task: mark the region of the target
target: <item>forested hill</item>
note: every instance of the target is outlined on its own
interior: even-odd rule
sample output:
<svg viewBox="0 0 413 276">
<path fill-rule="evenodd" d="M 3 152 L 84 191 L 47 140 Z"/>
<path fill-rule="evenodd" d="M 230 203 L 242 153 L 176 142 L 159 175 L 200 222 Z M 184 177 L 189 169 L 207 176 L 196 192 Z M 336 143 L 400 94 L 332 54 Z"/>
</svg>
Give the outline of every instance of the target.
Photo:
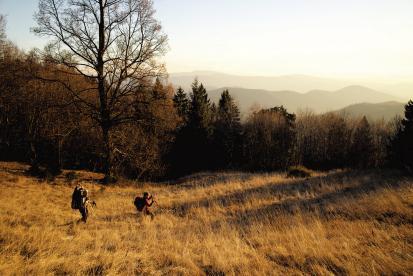
<svg viewBox="0 0 413 276">
<path fill-rule="evenodd" d="M 374 104 L 370 103 L 364 103 L 351 105 L 337 111 L 339 113 L 345 114 L 356 117 L 365 116 L 371 120 L 381 120 L 379 119 L 389 120 L 397 116 L 402 116 L 404 111 L 404 103 L 393 102 L 386 102 Z"/>
</svg>

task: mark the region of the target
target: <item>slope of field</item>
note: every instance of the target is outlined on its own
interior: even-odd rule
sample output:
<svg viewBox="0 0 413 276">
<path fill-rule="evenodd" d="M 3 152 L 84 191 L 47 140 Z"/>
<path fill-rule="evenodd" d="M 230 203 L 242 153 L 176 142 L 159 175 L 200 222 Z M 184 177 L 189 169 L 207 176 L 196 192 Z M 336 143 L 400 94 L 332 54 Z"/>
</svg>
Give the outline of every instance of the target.
<svg viewBox="0 0 413 276">
<path fill-rule="evenodd" d="M 54 181 L 44 182 L 23 175 L 24 165 L 0 162 L 0 274 L 54 275 L 148 275 L 173 274 L 196 275 L 260 275 L 269 274 L 366 275 L 413 275 L 413 180 L 392 172 L 369 171 L 365 172 L 334 171 L 320 174 L 308 179 L 288 179 L 282 174 L 247 174 L 243 173 L 197 174 L 172 183 L 144 183 L 122 182 L 120 186 L 101 186 L 95 181 L 100 175 L 84 172 L 76 172 L 76 179 L 68 171 Z M 81 181 L 90 191 L 97 204 L 88 224 L 76 223 L 80 215 L 69 208 L 73 186 Z M 153 191 L 159 202 L 154 220 L 137 216 L 132 203 L 134 197 L 145 190 Z"/>
</svg>

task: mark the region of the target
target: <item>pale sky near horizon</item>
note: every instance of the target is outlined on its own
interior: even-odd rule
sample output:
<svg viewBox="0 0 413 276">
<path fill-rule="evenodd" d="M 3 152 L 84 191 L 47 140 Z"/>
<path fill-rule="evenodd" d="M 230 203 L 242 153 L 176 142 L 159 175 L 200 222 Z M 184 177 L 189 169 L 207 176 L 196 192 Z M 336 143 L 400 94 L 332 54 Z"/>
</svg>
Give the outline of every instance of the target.
<svg viewBox="0 0 413 276">
<path fill-rule="evenodd" d="M 303 74 L 323 76 L 357 76 L 361 77 L 380 76 L 403 78 L 413 76 L 413 0 L 222 0 L 155 0 L 156 18 L 160 21 L 169 39 L 170 50 L 164 59 L 169 72 L 179 72 L 199 70 L 209 70 L 242 75 L 268 75 Z M 30 33 L 30 27 L 34 27 L 33 15 L 37 8 L 37 0 L 0 0 L 0 14 L 6 14 L 8 23 L 7 30 L 8 37 L 20 47 L 26 49 L 44 46 L 44 40 Z"/>
</svg>

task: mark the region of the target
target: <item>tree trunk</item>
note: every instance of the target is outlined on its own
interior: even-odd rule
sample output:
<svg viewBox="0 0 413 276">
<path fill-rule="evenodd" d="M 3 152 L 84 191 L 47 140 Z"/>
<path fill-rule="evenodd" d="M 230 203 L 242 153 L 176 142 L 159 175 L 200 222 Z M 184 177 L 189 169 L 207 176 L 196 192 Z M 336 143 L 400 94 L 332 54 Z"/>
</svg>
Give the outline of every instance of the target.
<svg viewBox="0 0 413 276">
<path fill-rule="evenodd" d="M 39 172 L 40 171 L 39 164 L 37 156 L 37 152 L 35 142 L 32 140 L 34 139 L 30 139 L 29 145 L 30 153 L 30 165 L 29 172 L 34 175 L 37 175 Z"/>
<path fill-rule="evenodd" d="M 100 8 L 99 36 L 99 49 L 97 59 L 98 85 L 98 89 L 100 105 L 100 123 L 102 131 L 103 142 L 104 146 L 104 159 L 103 170 L 105 175 L 104 180 L 105 183 L 110 183 L 115 181 L 115 177 L 112 170 L 112 149 L 110 133 L 111 127 L 112 127 L 111 122 L 110 113 L 108 109 L 107 102 L 107 93 L 105 85 L 104 66 L 105 38 L 105 28 L 104 5 L 103 0 L 99 0 Z"/>
<path fill-rule="evenodd" d="M 102 130 L 102 133 L 104 145 L 104 158 L 103 171 L 105 175 L 104 179 L 104 183 L 108 184 L 109 183 L 113 182 L 117 179 L 116 178 L 113 171 L 112 149 L 110 132 L 110 128 L 104 125 L 101 126 Z"/>
</svg>

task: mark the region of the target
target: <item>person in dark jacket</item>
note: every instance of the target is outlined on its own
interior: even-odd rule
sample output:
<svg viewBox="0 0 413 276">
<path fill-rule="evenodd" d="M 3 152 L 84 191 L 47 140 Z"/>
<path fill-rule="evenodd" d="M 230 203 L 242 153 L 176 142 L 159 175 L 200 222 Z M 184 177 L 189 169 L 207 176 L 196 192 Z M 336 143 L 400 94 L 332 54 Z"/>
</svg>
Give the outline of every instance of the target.
<svg viewBox="0 0 413 276">
<path fill-rule="evenodd" d="M 153 197 L 153 196 L 148 193 L 149 192 L 144 192 L 143 195 L 143 197 L 136 197 L 134 203 L 134 204 L 138 211 L 144 213 L 142 214 L 147 215 L 151 217 L 151 219 L 155 218 L 153 212 L 151 212 L 150 207 L 156 202 Z"/>
<path fill-rule="evenodd" d="M 72 209 L 78 209 L 82 217 L 81 220 L 85 223 L 86 223 L 89 215 L 89 207 L 92 205 L 96 206 L 95 202 L 90 200 L 88 196 L 88 191 L 80 184 L 76 186 L 72 195 L 72 201 L 71 205 Z"/>
</svg>

